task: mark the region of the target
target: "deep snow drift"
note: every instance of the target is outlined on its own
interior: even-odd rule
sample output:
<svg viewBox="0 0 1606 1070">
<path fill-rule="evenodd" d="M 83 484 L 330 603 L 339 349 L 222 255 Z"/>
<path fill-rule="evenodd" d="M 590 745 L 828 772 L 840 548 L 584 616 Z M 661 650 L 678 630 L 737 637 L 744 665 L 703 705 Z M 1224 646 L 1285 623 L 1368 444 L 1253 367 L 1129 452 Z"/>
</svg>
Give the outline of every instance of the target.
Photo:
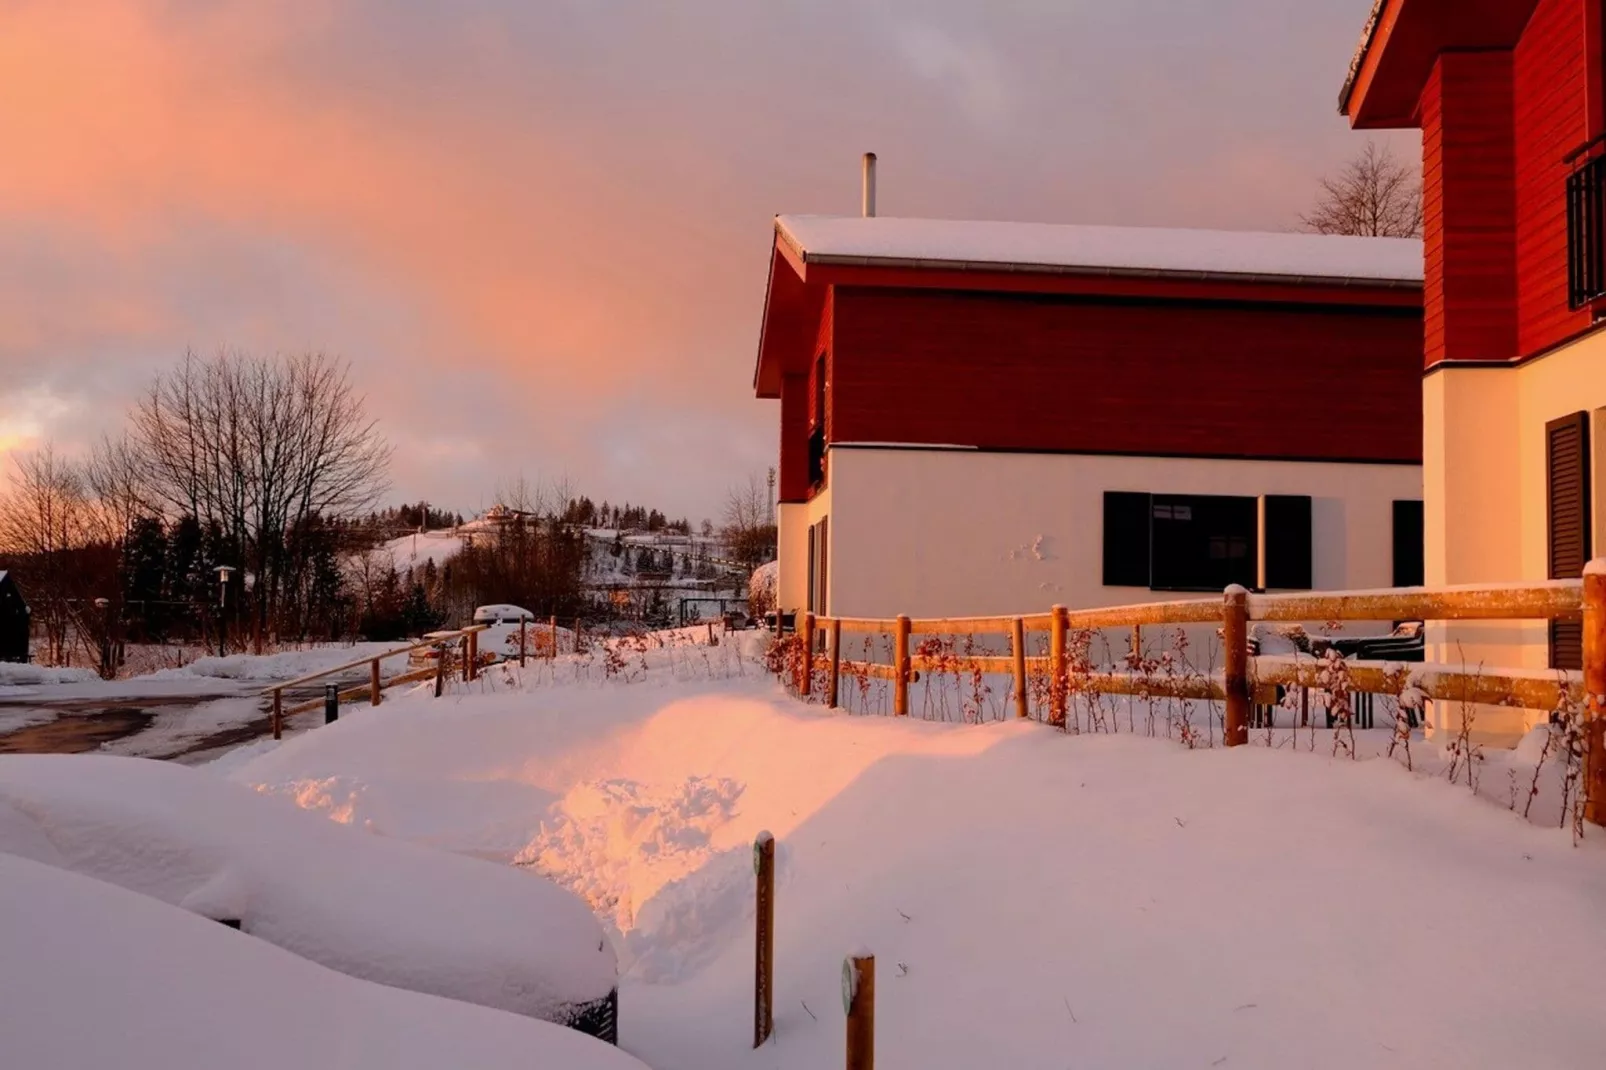
<svg viewBox="0 0 1606 1070">
<path fill-rule="evenodd" d="M 355 977 L 551 1020 L 565 1021 L 580 1007 L 606 997 L 615 985 L 615 958 L 582 903 L 549 883 L 509 869 L 335 826 L 200 770 L 155 761 L 88 755 L 0 755 L 0 850 L 103 880 L 213 919 L 238 919 L 245 933 Z"/>
<path fill-rule="evenodd" d="M 528 865 L 585 894 L 616 935 L 626 976 L 621 995 L 621 1044 L 658 1069 L 829 1066 L 842 1059 L 841 956 L 861 944 L 878 955 L 878 1050 L 884 1066 L 1579 1067 L 1598 1061 L 1598 1002 L 1587 982 L 1606 953 L 1606 851 L 1592 838 L 1575 848 L 1567 832 L 1537 827 L 1456 787 L 1385 760 L 1355 762 L 1288 750 L 1189 751 L 1162 740 L 1064 735 L 1035 724 L 956 725 L 836 715 L 787 700 L 765 678 L 659 684 L 546 686 L 391 702 L 217 769 L 338 820 L 393 836 Z M 776 1039 L 761 1052 L 750 1053 L 752 958 L 751 837 L 766 827 L 779 837 Z"/>
<path fill-rule="evenodd" d="M 280 1070 L 293 1067 L 351 1070 L 438 1070 L 443 1067 L 518 1067 L 551 1070 L 639 1070 L 642 1064 L 606 1044 L 555 1025 L 462 1003 L 356 980 L 151 898 L 67 871 L 0 852 L 0 1029 L 6 1066 L 20 1070 Z"/>
</svg>

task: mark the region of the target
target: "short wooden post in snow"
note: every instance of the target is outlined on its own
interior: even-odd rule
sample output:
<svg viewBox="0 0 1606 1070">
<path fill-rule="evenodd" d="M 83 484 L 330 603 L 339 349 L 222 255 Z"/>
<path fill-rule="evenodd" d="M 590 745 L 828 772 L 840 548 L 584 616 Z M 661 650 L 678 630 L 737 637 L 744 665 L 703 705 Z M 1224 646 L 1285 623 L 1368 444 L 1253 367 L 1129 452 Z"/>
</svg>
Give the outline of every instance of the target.
<svg viewBox="0 0 1606 1070">
<path fill-rule="evenodd" d="M 381 678 L 381 666 L 380 659 L 376 658 L 370 662 L 370 688 L 371 694 L 370 698 L 372 706 L 379 706 L 382 701 Z"/>
<path fill-rule="evenodd" d="M 282 689 L 274 689 L 272 699 L 271 725 L 273 740 L 280 740 L 282 733 Z"/>
<path fill-rule="evenodd" d="M 1018 718 L 1025 719 L 1030 716 L 1025 663 L 1025 636 L 1024 619 L 1017 617 L 1012 620 L 1012 646 L 1015 704 Z"/>
<path fill-rule="evenodd" d="M 1586 566 L 1583 582 L 1583 668 L 1587 730 L 1584 778 L 1584 818 L 1594 825 L 1606 825 L 1606 558 L 1596 558 Z"/>
<path fill-rule="evenodd" d="M 756 881 L 755 997 L 754 1048 L 760 1047 L 770 1036 L 773 1030 L 775 848 L 774 836 L 766 830 L 756 836 L 754 847 L 754 865 Z"/>
<path fill-rule="evenodd" d="M 851 955 L 844 961 L 842 982 L 844 1007 L 846 1014 L 846 1070 L 874 1070 L 875 958 L 867 951 L 859 951 Z"/>
<path fill-rule="evenodd" d="M 519 665 L 522 669 L 526 665 L 528 621 L 522 616 L 520 620 L 519 639 L 519 653 L 518 655 Z"/>
<path fill-rule="evenodd" d="M 1050 725 L 1061 726 L 1066 725 L 1068 706 L 1068 676 L 1067 657 L 1068 635 L 1068 610 L 1062 605 L 1054 605 L 1051 611 L 1050 669 L 1051 673 L 1050 692 Z"/>
<path fill-rule="evenodd" d="M 801 636 L 802 642 L 801 662 L 798 670 L 797 689 L 800 698 L 807 699 L 810 695 L 811 689 L 816 627 L 816 617 L 811 611 L 805 614 Z"/>
<path fill-rule="evenodd" d="M 557 630 L 557 615 L 551 615 L 549 624 L 551 644 L 548 654 L 549 659 L 555 659 L 557 654 L 557 645 L 558 641 Z"/>
<path fill-rule="evenodd" d="M 833 617 L 829 628 L 830 656 L 830 664 L 828 685 L 828 708 L 837 708 L 839 699 L 839 683 L 841 659 L 841 620 Z"/>
<path fill-rule="evenodd" d="M 471 631 L 466 635 L 467 645 L 466 679 L 471 681 L 477 678 L 478 672 L 478 633 Z"/>
<path fill-rule="evenodd" d="M 1243 586 L 1233 584 L 1224 591 L 1223 620 L 1225 713 L 1224 722 L 1224 743 L 1228 748 L 1247 744 L 1252 697 L 1250 692 L 1248 674 L 1248 592 Z"/>
<path fill-rule="evenodd" d="M 436 671 L 434 685 L 434 697 L 439 698 L 443 695 L 448 653 L 448 645 L 444 642 L 436 645 Z"/>
<path fill-rule="evenodd" d="M 894 715 L 905 716 L 909 713 L 908 694 L 910 679 L 910 666 L 909 642 L 911 627 L 910 617 L 900 614 L 896 619 L 894 640 Z"/>
<path fill-rule="evenodd" d="M 1132 661 L 1134 665 L 1142 659 L 1142 630 L 1141 625 L 1133 625 L 1131 635 L 1131 649 Z"/>
</svg>

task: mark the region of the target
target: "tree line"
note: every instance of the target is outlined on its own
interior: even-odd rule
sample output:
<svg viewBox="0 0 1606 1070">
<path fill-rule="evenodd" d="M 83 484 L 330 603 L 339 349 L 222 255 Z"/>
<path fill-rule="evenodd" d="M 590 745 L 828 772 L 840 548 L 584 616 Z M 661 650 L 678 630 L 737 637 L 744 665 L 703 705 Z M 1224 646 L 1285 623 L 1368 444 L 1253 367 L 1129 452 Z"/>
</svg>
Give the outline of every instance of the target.
<svg viewBox="0 0 1606 1070">
<path fill-rule="evenodd" d="M 598 527 L 690 535 L 693 525 L 642 505 L 597 505 L 562 482 L 538 488 L 521 479 L 497 490 L 501 519 L 489 528 L 479 524 L 450 559 L 400 567 L 385 544 L 403 532 L 459 527 L 464 516 L 423 502 L 383 507 L 391 452 L 342 361 L 318 352 L 270 359 L 226 350 L 208 358 L 188 353 L 135 400 L 124 429 L 101 440 L 83 459 L 66 459 L 49 446 L 13 459 L 8 492 L 0 497 L 0 569 L 12 570 L 31 607 L 40 662 L 106 661 L 111 634 L 120 642 L 204 642 L 257 651 L 278 642 L 403 638 L 468 617 L 479 603 L 512 602 L 544 615 L 593 613 L 599 568 L 614 573 L 660 572 L 696 580 L 718 575 L 702 543 L 688 556 L 620 543 L 612 566 L 597 561 L 584 529 Z M 721 535 L 743 560 L 774 557 L 774 523 L 750 496 L 733 493 Z"/>
</svg>

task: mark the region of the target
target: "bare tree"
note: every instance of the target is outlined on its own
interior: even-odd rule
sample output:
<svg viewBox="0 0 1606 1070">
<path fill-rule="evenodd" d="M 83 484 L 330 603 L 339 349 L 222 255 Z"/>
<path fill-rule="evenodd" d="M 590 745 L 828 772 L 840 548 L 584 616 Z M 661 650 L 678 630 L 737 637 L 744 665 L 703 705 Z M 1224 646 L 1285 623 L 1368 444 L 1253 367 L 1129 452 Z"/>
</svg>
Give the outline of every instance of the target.
<svg viewBox="0 0 1606 1070">
<path fill-rule="evenodd" d="M 318 352 L 273 359 L 223 351 L 209 360 L 188 353 L 175 371 L 158 377 L 131 413 L 130 447 L 142 482 L 153 499 L 170 511 L 218 526 L 238 560 L 218 562 L 248 569 L 255 581 L 250 593 L 255 646 L 259 651 L 278 597 L 295 565 L 286 555 L 287 537 L 315 518 L 348 517 L 373 506 L 386 489 L 390 449 L 366 414 L 364 398 L 352 387 L 347 364 Z"/>
<path fill-rule="evenodd" d="M 7 495 L 0 499 L 0 548 L 22 580 L 34 621 L 43 627 L 48 649 L 44 660 L 52 664 L 66 664 L 74 638 L 88 639 L 81 618 L 92 599 L 115 593 L 115 553 L 96 553 L 97 526 L 82 470 L 57 455 L 50 444 L 32 453 L 14 458 Z"/>
<path fill-rule="evenodd" d="M 1323 179 L 1316 205 L 1310 213 L 1301 217 L 1302 223 L 1310 230 L 1323 234 L 1393 237 L 1420 237 L 1423 223 L 1422 187 L 1416 170 L 1396 158 L 1390 149 L 1369 140 L 1364 151 L 1334 176 Z"/>
<path fill-rule="evenodd" d="M 751 474 L 745 483 L 732 488 L 727 495 L 722 533 L 732 558 L 750 570 L 776 556 L 777 530 L 771 518 L 769 495 L 765 481 Z"/>
</svg>

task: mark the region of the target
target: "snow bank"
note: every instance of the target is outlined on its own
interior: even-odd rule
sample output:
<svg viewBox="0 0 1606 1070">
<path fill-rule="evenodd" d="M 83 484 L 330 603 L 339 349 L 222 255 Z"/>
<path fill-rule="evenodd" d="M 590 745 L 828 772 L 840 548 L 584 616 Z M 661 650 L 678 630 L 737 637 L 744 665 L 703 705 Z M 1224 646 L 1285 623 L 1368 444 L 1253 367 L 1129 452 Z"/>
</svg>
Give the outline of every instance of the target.
<svg viewBox="0 0 1606 1070">
<path fill-rule="evenodd" d="M 233 775 L 285 794 L 329 777 L 341 780 L 337 820 L 384 819 L 387 833 L 523 861 L 588 895 L 619 932 L 628 971 L 622 989 L 622 1042 L 657 1068 L 814 1067 L 841 1060 L 840 974 L 842 950 L 864 944 L 878 955 L 878 1049 L 887 1065 L 936 1066 L 1584 1066 L 1598 1061 L 1598 1009 L 1588 982 L 1606 950 L 1597 904 L 1606 896 L 1606 851 L 1469 799 L 1466 788 L 1411 774 L 1390 761 L 1352 762 L 1285 750 L 1189 751 L 1161 740 L 1064 735 L 1033 724 L 954 725 L 833 715 L 783 699 L 764 681 L 664 687 L 551 687 L 529 694 L 490 694 L 343 720 L 250 761 Z M 776 1044 L 754 1056 L 742 1007 L 751 1005 L 752 837 L 767 829 L 778 837 Z"/>
<path fill-rule="evenodd" d="M 973 265 L 1026 265 L 1046 268 L 1089 269 L 1158 273 L 1207 273 L 1323 279 L 1358 279 L 1419 284 L 1423 278 L 1422 244 L 1420 240 L 1303 234 L 1070 225 L 1039 223 L 783 215 L 776 219 L 777 232 L 810 260 L 886 260 Z"/>
<path fill-rule="evenodd" d="M 426 564 L 432 562 L 438 567 L 457 555 L 467 543 L 467 538 L 449 529 L 444 529 L 407 535 L 387 542 L 383 548 L 390 556 L 394 567 L 398 573 L 405 574 L 408 569 L 422 569 Z"/>
<path fill-rule="evenodd" d="M 337 826 L 202 771 L 151 761 L 107 756 L 0 756 L 0 839 L 0 849 L 92 876 L 213 918 L 239 918 L 245 932 L 345 974 L 550 1020 L 567 1020 L 573 1007 L 605 997 L 614 986 L 615 958 L 583 903 L 565 891 L 516 871 Z"/>
<path fill-rule="evenodd" d="M 202 657 L 183 667 L 159 670 L 140 678 L 147 680 L 175 680 L 207 678 L 269 683 L 291 680 L 395 649 L 401 644 L 392 642 L 336 645 L 262 655 L 240 654 Z M 403 655 L 386 660 L 381 667 L 387 672 L 400 672 L 407 658 Z"/>
<path fill-rule="evenodd" d="M 8 1067 L 95 1070 L 115 1066 L 135 1070 L 283 1070 L 287 1067 L 338 1067 L 342 1070 L 437 1070 L 441 1067 L 534 1067 L 549 1070 L 622 1070 L 643 1065 L 615 1048 L 565 1028 L 471 1005 L 358 981 L 144 896 L 12 855 L 0 854 L 0 942 L 6 965 L 0 972 L 0 1027 Z"/>
<path fill-rule="evenodd" d="M 0 687 L 71 684 L 98 681 L 100 677 L 94 671 L 82 668 L 54 668 L 22 663 L 0 662 Z"/>
</svg>

